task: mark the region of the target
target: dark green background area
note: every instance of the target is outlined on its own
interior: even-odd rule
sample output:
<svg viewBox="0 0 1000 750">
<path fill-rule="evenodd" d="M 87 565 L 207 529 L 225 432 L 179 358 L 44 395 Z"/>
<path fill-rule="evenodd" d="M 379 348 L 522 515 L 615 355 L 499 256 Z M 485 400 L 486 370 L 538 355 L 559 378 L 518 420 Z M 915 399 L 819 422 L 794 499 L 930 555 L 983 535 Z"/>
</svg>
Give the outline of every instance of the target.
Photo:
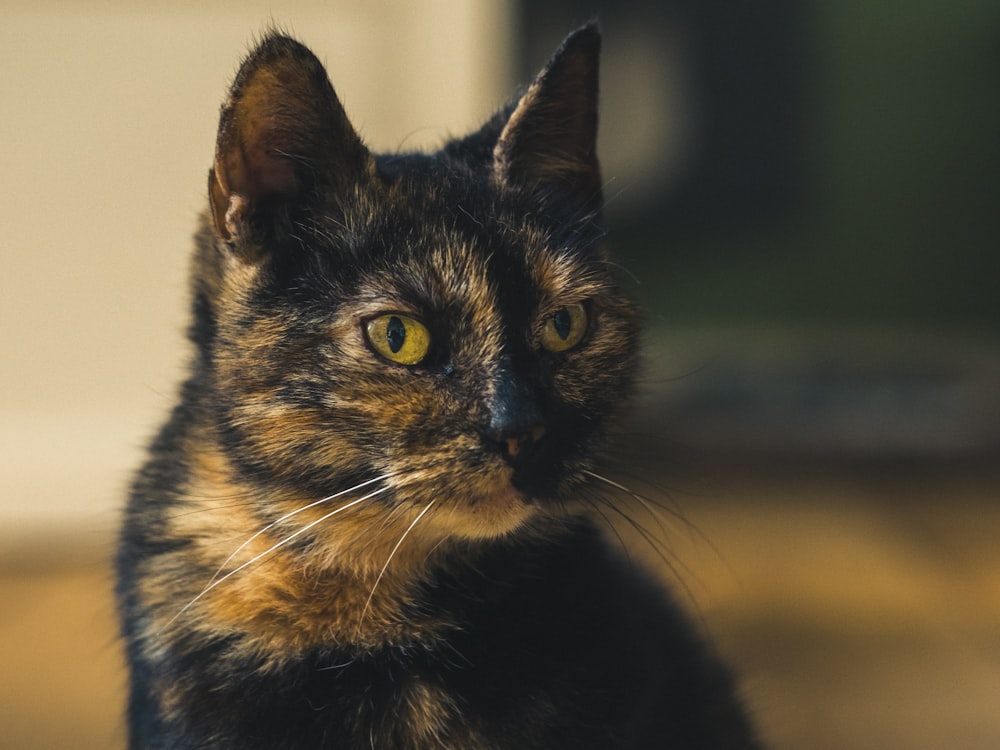
<svg viewBox="0 0 1000 750">
<path fill-rule="evenodd" d="M 839 0 L 806 3 L 693 0 L 689 2 L 525 2 L 521 8 L 524 70 L 532 69 L 567 28 L 596 15 L 605 29 L 605 54 L 627 47 L 635 20 L 654 26 L 682 26 L 694 35 L 696 90 L 707 102 L 696 125 L 711 134 L 704 148 L 728 153 L 729 171 L 704 155 L 688 180 L 675 189 L 618 200 L 608 212 L 612 243 L 624 265 L 642 282 L 634 290 L 654 320 L 670 326 L 692 324 L 831 325 L 955 329 L 993 336 L 1000 333 L 1000 4 L 992 0 L 919 1 Z M 630 113 L 604 111 L 604 122 Z M 712 206 L 714 193 L 724 205 Z M 766 132 L 773 122 L 781 132 Z"/>
</svg>

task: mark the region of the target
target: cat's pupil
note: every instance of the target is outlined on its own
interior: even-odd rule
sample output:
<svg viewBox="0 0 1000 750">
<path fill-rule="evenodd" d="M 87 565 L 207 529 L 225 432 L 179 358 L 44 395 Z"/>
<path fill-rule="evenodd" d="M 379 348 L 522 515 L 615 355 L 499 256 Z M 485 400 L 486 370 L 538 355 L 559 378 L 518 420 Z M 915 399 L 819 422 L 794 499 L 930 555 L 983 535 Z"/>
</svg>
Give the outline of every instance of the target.
<svg viewBox="0 0 1000 750">
<path fill-rule="evenodd" d="M 386 336 L 389 347 L 393 353 L 398 353 L 404 345 L 406 336 L 406 328 L 402 321 L 397 316 L 392 316 L 390 319 L 386 329 Z"/>
<path fill-rule="evenodd" d="M 563 340 L 567 339 L 570 333 L 572 323 L 570 314 L 566 309 L 562 309 L 553 316 L 553 324 L 556 331 Z"/>
</svg>

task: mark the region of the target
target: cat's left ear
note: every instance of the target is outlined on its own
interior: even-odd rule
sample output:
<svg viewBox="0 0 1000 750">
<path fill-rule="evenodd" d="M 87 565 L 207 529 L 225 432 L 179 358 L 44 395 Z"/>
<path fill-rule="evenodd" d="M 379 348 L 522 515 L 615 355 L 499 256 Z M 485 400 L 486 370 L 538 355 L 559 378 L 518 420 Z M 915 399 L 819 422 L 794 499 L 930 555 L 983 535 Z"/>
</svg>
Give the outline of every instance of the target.
<svg viewBox="0 0 1000 750">
<path fill-rule="evenodd" d="M 598 111 L 598 79 L 601 36 L 597 23 L 591 23 L 570 34 L 519 100 L 497 140 L 493 153 L 494 176 L 502 183 L 533 186 L 558 185 L 566 189 L 581 203 L 598 206 L 601 200 L 601 176 L 596 151 Z"/>
<path fill-rule="evenodd" d="M 281 223 L 332 192 L 344 194 L 373 170 L 373 159 L 350 123 L 321 63 L 306 47 L 289 37 L 274 34 L 267 36 L 242 64 L 221 114 L 214 165 L 208 180 L 212 212 L 217 233 L 223 240 L 246 246 L 272 234 Z"/>
</svg>

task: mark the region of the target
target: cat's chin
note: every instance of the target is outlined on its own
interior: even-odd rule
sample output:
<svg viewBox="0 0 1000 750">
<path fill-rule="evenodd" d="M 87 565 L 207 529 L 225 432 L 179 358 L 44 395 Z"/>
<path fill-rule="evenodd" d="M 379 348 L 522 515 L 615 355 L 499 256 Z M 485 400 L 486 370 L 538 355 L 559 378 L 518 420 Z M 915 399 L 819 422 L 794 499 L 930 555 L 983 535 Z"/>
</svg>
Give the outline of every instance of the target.
<svg viewBox="0 0 1000 750">
<path fill-rule="evenodd" d="M 538 514 L 538 506 L 532 499 L 512 486 L 507 486 L 456 504 L 436 516 L 436 522 L 447 528 L 449 533 L 471 540 L 482 540 L 495 539 L 515 532 Z"/>
</svg>

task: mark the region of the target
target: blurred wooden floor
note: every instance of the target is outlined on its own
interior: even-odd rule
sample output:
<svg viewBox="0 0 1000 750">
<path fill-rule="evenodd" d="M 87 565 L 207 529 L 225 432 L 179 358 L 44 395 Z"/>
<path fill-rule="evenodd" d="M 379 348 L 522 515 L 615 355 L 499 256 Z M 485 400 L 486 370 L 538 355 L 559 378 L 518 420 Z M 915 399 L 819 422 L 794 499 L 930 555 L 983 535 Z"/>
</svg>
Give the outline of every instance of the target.
<svg viewBox="0 0 1000 750">
<path fill-rule="evenodd" d="M 924 470 L 915 471 L 820 471 L 764 476 L 743 472 L 672 494 L 699 534 L 675 526 L 668 534 L 688 602 L 741 673 L 745 692 L 773 749 L 881 748 L 994 750 L 1000 746 L 1000 472 Z M 117 748 L 124 746 L 120 722 L 123 680 L 105 560 L 108 546 L 85 544 L 83 550 L 60 539 L 61 548 L 44 550 L 26 540 L 0 550 L 0 745 L 15 750 Z"/>
</svg>

